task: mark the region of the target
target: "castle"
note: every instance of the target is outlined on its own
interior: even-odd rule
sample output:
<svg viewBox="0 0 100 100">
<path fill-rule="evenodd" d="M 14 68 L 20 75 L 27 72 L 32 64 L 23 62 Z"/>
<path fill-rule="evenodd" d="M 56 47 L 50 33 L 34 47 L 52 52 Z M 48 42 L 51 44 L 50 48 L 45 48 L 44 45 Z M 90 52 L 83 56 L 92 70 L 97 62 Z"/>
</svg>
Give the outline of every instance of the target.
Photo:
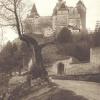
<svg viewBox="0 0 100 100">
<path fill-rule="evenodd" d="M 80 0 L 77 2 L 76 7 L 69 7 L 67 6 L 65 1 L 61 0 L 58 0 L 58 1 L 55 7 L 54 8 L 52 16 L 39 16 L 38 12 L 34 3 L 30 14 L 28 15 L 27 16 L 26 20 L 24 22 L 25 32 L 32 33 L 41 34 L 41 33 L 45 35 L 45 36 L 49 36 L 55 33 L 56 33 L 60 32 L 63 27 L 67 27 L 68 28 L 74 33 L 76 32 L 76 33 L 80 31 L 86 30 L 86 8 L 83 2 Z"/>
</svg>

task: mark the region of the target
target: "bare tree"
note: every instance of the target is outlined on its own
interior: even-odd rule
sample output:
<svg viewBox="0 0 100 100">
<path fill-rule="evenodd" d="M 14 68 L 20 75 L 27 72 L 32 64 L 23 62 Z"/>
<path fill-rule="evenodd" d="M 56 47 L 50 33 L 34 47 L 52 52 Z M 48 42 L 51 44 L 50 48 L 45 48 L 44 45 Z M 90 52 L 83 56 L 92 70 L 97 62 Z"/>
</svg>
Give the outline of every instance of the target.
<svg viewBox="0 0 100 100">
<path fill-rule="evenodd" d="M 48 43 L 41 45 L 39 45 L 37 41 L 33 38 L 28 36 L 28 35 L 23 34 L 23 30 L 22 19 L 22 13 L 24 10 L 23 11 L 24 6 L 23 8 L 24 4 L 23 6 L 23 0 L 0 0 L 0 11 L 1 9 L 0 14 L 0 19 L 1 17 L 3 21 L 4 19 L 4 24 L 1 23 L 0 25 L 5 26 L 12 26 L 13 28 L 15 27 L 17 31 L 18 37 L 19 35 L 20 40 L 25 41 L 33 50 L 33 54 L 31 55 L 36 56 L 34 57 L 33 58 L 33 62 L 34 60 L 34 59 L 35 58 L 35 63 L 36 66 L 44 69 L 43 60 L 43 58 L 41 52 L 43 47 L 48 44 Z"/>
</svg>

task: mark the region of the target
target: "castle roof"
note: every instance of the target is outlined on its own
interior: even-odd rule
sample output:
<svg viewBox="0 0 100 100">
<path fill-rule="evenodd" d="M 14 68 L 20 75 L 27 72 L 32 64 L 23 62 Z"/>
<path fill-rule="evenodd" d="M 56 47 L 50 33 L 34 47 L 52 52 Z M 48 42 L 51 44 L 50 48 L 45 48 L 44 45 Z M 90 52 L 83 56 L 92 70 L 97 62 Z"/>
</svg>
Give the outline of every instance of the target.
<svg viewBox="0 0 100 100">
<path fill-rule="evenodd" d="M 39 16 L 37 9 L 36 10 L 36 5 L 34 3 L 33 6 L 31 10 L 30 17 Z"/>
<path fill-rule="evenodd" d="M 83 4 L 82 0 L 79 0 L 77 3 L 77 5 L 81 5 L 85 7 L 84 2 Z"/>
<path fill-rule="evenodd" d="M 68 7 L 66 6 L 66 2 L 65 2 L 61 0 L 59 3 L 57 3 L 53 11 L 53 15 L 56 15 L 57 13 L 57 11 L 62 10 L 68 10 Z"/>
<path fill-rule="evenodd" d="M 58 10 L 67 10 L 67 7 L 64 2 L 59 6 Z"/>
</svg>

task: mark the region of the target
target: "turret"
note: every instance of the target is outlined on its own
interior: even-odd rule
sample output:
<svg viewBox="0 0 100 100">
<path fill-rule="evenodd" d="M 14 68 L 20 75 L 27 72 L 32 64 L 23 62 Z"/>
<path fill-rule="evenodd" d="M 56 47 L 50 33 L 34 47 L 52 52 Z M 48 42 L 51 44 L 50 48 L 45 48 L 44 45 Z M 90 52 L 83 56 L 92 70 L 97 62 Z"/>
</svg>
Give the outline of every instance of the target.
<svg viewBox="0 0 100 100">
<path fill-rule="evenodd" d="M 86 8 L 84 4 L 81 0 L 79 0 L 76 6 L 80 15 L 81 18 L 82 30 L 86 30 Z"/>
</svg>

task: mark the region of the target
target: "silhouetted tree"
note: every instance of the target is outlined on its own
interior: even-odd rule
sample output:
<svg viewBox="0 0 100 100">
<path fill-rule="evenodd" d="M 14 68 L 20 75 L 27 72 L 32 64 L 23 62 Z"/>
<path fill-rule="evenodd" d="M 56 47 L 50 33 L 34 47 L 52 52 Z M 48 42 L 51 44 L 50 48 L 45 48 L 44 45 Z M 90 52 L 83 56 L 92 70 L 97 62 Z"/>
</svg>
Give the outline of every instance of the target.
<svg viewBox="0 0 100 100">
<path fill-rule="evenodd" d="M 67 43 L 72 41 L 72 34 L 70 30 L 68 28 L 64 27 L 60 32 L 57 37 L 57 41 L 60 43 Z"/>
<path fill-rule="evenodd" d="M 93 39 L 92 37 L 93 46 L 97 47 L 100 46 L 100 27 L 98 30 L 94 32 Z"/>
<path fill-rule="evenodd" d="M 2 65 L 0 66 L 0 69 L 3 72 L 11 73 L 14 68 L 14 66 L 16 66 L 16 62 L 15 62 L 16 60 L 15 60 L 15 57 L 14 57 L 17 50 L 17 48 L 16 48 L 17 47 L 12 45 L 12 43 L 10 42 L 7 43 L 7 45 L 2 49 L 2 51 L 0 52 L 0 65 Z M 15 61 L 14 61 L 15 60 Z"/>
<path fill-rule="evenodd" d="M 28 55 L 32 52 L 28 49 L 27 45 L 25 45 L 21 43 L 21 45 L 19 46 L 14 43 L 8 42 L 6 46 L 4 47 L 0 53 L 0 65 L 3 65 L 1 66 L 0 67 L 1 71 L 4 72 L 10 72 L 11 74 L 12 71 L 16 71 L 21 72 L 21 70 L 23 67 L 23 58 L 24 60 L 24 64 L 26 65 L 28 63 L 30 55 Z"/>
</svg>

